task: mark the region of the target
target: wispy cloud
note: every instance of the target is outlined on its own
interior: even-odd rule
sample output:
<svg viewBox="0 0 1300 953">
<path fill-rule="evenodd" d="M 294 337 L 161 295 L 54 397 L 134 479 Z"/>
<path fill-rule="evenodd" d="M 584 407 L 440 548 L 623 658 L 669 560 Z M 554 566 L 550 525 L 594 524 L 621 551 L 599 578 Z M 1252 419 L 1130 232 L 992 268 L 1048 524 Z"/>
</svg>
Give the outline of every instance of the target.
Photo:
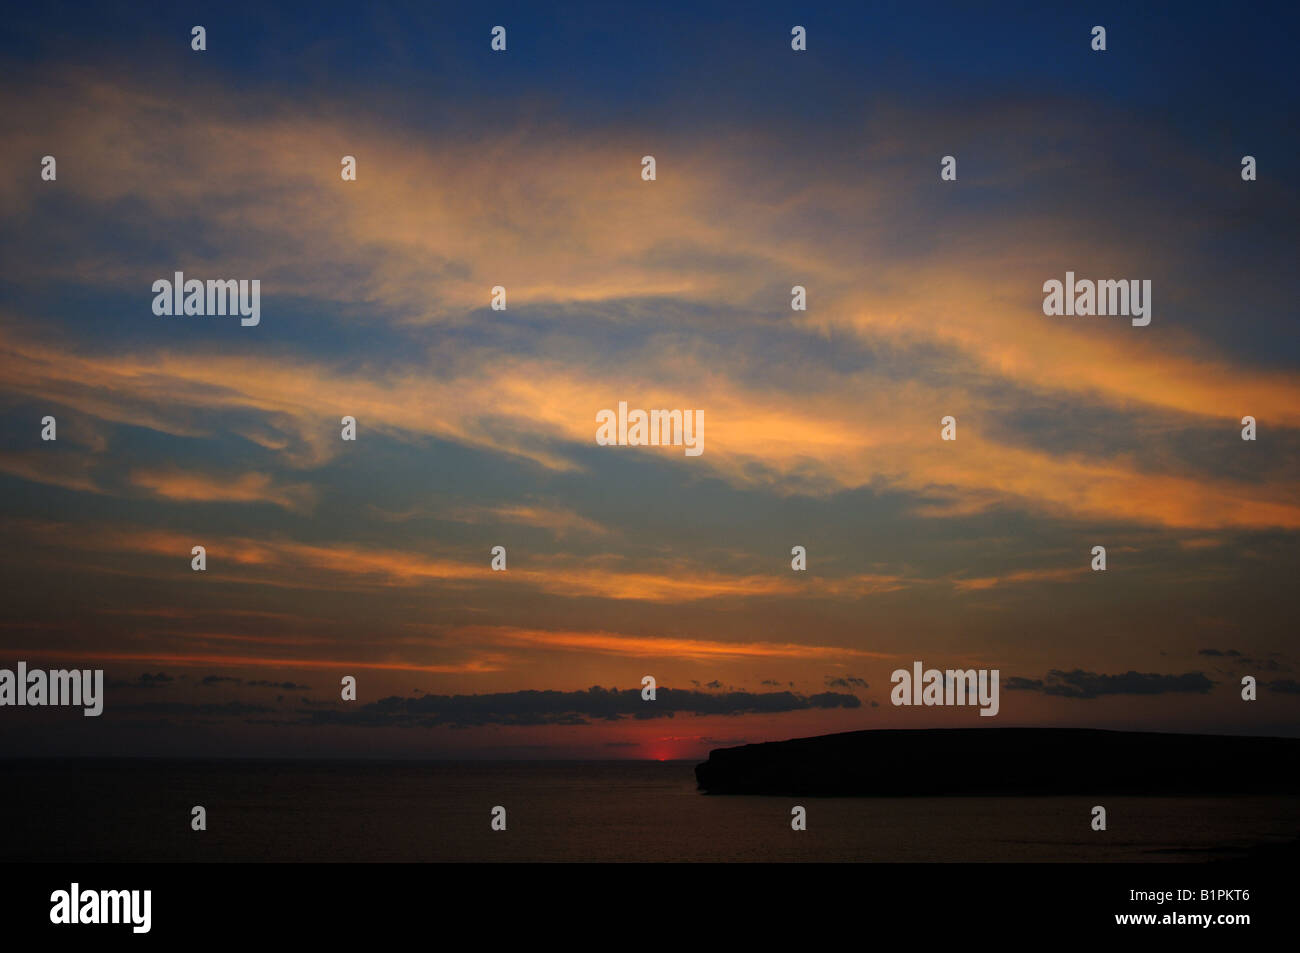
<svg viewBox="0 0 1300 953">
<path fill-rule="evenodd" d="M 1006 687 L 1010 690 L 1030 690 L 1068 698 L 1093 699 L 1110 695 L 1155 695 L 1173 693 L 1189 693 L 1206 694 L 1215 684 L 1201 672 L 1193 672 L 1175 675 L 1130 671 L 1118 674 L 1100 674 L 1076 669 L 1071 671 L 1052 670 L 1041 679 L 1014 677 L 1007 680 Z"/>
<path fill-rule="evenodd" d="M 130 483 L 168 500 L 191 502 L 269 503 L 289 510 L 306 511 L 310 509 L 318 494 L 310 484 L 279 485 L 269 474 L 247 473 L 225 476 L 209 472 L 186 472 L 176 468 L 163 470 L 133 470 L 129 476 Z"/>
<path fill-rule="evenodd" d="M 799 643 L 729 642 L 669 637 L 644 637 L 608 632 L 572 632 L 517 629 L 505 627 L 469 627 L 458 633 L 458 638 L 491 644 L 508 644 L 574 651 L 607 653 L 622 656 L 667 659 L 726 660 L 751 659 L 791 659 L 890 658 L 889 654 L 857 648 Z"/>
</svg>

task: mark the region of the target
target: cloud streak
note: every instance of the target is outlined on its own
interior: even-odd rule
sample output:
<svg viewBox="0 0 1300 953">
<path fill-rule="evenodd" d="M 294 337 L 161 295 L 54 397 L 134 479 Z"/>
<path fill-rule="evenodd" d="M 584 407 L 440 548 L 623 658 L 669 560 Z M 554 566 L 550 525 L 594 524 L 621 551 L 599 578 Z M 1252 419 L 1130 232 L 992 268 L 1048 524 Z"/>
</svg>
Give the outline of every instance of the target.
<svg viewBox="0 0 1300 953">
<path fill-rule="evenodd" d="M 1092 699 L 1114 695 L 1156 695 L 1174 693 L 1206 694 L 1215 684 L 1202 673 L 1196 672 L 1174 675 L 1130 671 L 1119 674 L 1100 674 L 1076 669 L 1071 671 L 1052 670 L 1041 679 L 1014 677 L 1007 679 L 1006 686 L 1009 690 L 1041 691 L 1045 694 L 1076 699 Z"/>
<path fill-rule="evenodd" d="M 791 692 L 753 692 L 735 691 L 719 693 L 660 688 L 654 701 L 644 701 L 639 690 L 606 689 L 596 686 L 584 691 L 522 691 L 476 695 L 424 695 L 408 698 L 394 696 L 363 706 L 359 711 L 315 710 L 306 713 L 314 725 L 439 727 L 446 726 L 588 724 L 594 721 L 616 721 L 628 718 L 643 720 L 672 717 L 680 713 L 698 716 L 784 713 L 812 709 L 857 708 L 862 703 L 853 695 L 827 692 L 806 696 Z"/>
</svg>

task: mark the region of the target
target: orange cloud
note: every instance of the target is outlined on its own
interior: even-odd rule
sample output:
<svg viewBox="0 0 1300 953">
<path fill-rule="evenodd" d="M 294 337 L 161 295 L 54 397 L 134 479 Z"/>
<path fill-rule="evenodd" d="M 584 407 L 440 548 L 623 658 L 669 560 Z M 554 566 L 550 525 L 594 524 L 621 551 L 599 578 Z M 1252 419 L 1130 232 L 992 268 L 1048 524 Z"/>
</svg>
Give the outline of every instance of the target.
<svg viewBox="0 0 1300 953">
<path fill-rule="evenodd" d="M 991 227 L 978 238 L 940 236 L 936 255 L 911 261 L 885 255 L 892 237 L 883 225 L 851 244 L 831 225 L 887 219 L 896 186 L 842 181 L 831 173 L 766 203 L 738 199 L 756 152 L 737 146 L 678 154 L 672 172 L 649 187 L 637 175 L 640 147 L 604 135 L 558 134 L 548 128 L 471 133 L 448 140 L 414 140 L 365 116 L 262 114 L 244 119 L 231 95 L 216 89 L 204 111 L 180 109 L 166 90 L 111 84 L 74 69 L 56 86 L 0 92 L 15 154 L 39 154 L 51 140 L 97 159 L 97 175 L 59 180 L 69 199 L 97 207 L 130 200 L 164 223 L 181 207 L 248 238 L 221 255 L 221 273 L 274 275 L 275 293 L 353 307 L 371 323 L 466 325 L 486 306 L 490 286 L 505 282 L 512 310 L 554 304 L 581 309 L 618 301 L 590 320 L 657 326 L 656 303 L 708 306 L 740 299 L 737 319 L 748 328 L 771 327 L 777 313 L 809 336 L 847 333 L 889 352 L 940 348 L 951 373 L 895 378 L 870 370 L 837 373 L 806 364 L 801 374 L 752 383 L 753 356 L 741 350 L 723 359 L 655 340 L 611 368 L 564 353 L 523 357 L 469 345 L 437 372 L 416 353 L 397 368 L 337 367 L 293 355 L 145 349 L 99 354 L 38 343 L 34 321 L 11 315 L 0 343 L 4 390 L 61 404 L 86 417 L 194 437 L 224 427 L 273 452 L 286 466 L 312 469 L 342 451 L 333 424 L 344 410 L 372 432 L 396 439 L 436 438 L 569 472 L 582 468 L 573 450 L 594 445 L 594 412 L 626 397 L 646 406 L 701 407 L 706 416 L 705 454 L 689 460 L 665 450 L 618 448 L 608 452 L 657 454 L 740 485 L 808 495 L 872 486 L 925 496 L 916 513 L 937 518 L 1006 504 L 1070 518 L 1203 530 L 1300 528 L 1300 501 L 1292 479 L 1250 483 L 994 441 L 987 423 L 1004 414 L 996 385 L 1128 411 L 1137 425 L 1156 413 L 1231 429 L 1248 412 L 1265 427 L 1300 428 L 1300 375 L 1236 364 L 1177 326 L 1177 298 L 1157 288 L 1155 325 L 1141 330 L 1110 319 L 1055 319 L 1041 315 L 1041 284 L 1063 261 L 1085 260 L 1118 275 L 1146 241 L 1121 237 L 1100 252 L 1061 227 L 1036 220 Z M 299 511 L 309 504 L 310 486 L 248 473 L 228 485 L 192 474 L 142 473 L 138 484 L 173 499 L 266 502 Z M 86 280 L 142 294 L 152 277 L 90 253 L 74 267 Z M 75 489 L 96 489 L 85 472 L 59 472 L 47 458 L 10 458 L 8 471 Z M 500 517 L 564 532 L 594 532 L 594 523 L 519 504 Z M 792 316 L 786 299 L 762 300 L 778 274 L 810 286 L 814 308 Z M 371 146 L 357 182 L 341 185 L 336 160 L 360 138 Z M 32 210 L 36 198 L 14 175 L 0 186 L 13 215 Z M 950 412 L 963 424 L 957 444 L 938 443 L 938 418 Z M 675 593 L 725 592 L 728 582 L 679 580 Z M 792 230 L 791 222 L 817 213 L 829 224 L 823 231 Z M 51 280 L 69 265 L 36 265 L 24 280 Z M 643 594 L 660 582 L 627 578 L 623 590 Z M 863 265 L 875 250 L 890 264 L 887 276 Z M 611 588 L 575 578 L 573 592 Z M 740 145 L 762 146 L 759 132 Z"/>
<path fill-rule="evenodd" d="M 232 502 L 243 503 L 266 502 L 294 512 L 310 510 L 318 494 L 309 484 L 277 485 L 269 475 L 258 473 L 248 473 L 226 476 L 189 472 L 172 468 L 164 470 L 135 470 L 130 473 L 129 480 L 132 485 L 143 488 L 164 499 L 188 502 Z"/>
<path fill-rule="evenodd" d="M 707 570 L 680 560 L 650 572 L 632 567 L 627 559 L 608 555 L 585 558 L 566 556 L 532 556 L 528 568 L 515 564 L 505 572 L 492 572 L 486 551 L 476 559 L 462 553 L 435 556 L 390 549 L 368 548 L 349 543 L 307 544 L 281 539 L 209 536 L 204 539 L 209 578 L 277 587 L 334 589 L 343 586 L 358 588 L 415 586 L 430 582 L 493 585 L 507 591 L 521 587 L 554 595 L 672 603 L 728 596 L 747 598 L 817 594 L 863 595 L 894 590 L 904 585 L 899 576 L 862 574 L 839 578 L 801 580 L 794 573 L 736 575 Z M 117 527 L 78 527 L 81 551 L 124 552 L 163 556 L 187 563 L 195 540 L 171 531 Z M 29 521 L 10 526 L 50 543 L 67 535 L 68 529 L 60 524 Z"/>
<path fill-rule="evenodd" d="M 313 461 L 337 452 L 338 440 L 325 444 L 322 406 L 346 406 L 367 426 L 393 434 L 429 435 L 522 457 L 555 469 L 575 469 L 565 450 L 574 445 L 594 445 L 595 412 L 620 394 L 643 394 L 646 406 L 699 406 L 706 409 L 705 454 L 687 459 L 664 448 L 605 448 L 605 452 L 658 452 L 684 466 L 707 467 L 741 486 L 760 480 L 783 492 L 821 492 L 878 483 L 947 500 L 958 512 L 1001 501 L 1075 517 L 1115 519 L 1180 528 L 1300 528 L 1296 487 L 1146 472 L 1117 459 L 1102 462 L 991 442 L 978 431 L 979 415 L 961 414 L 958 442 L 939 441 L 939 411 L 976 403 L 969 394 L 929 394 L 912 382 L 889 395 L 871 387 L 868 379 L 848 380 L 835 392 L 809 391 L 796 401 L 769 388 L 748 388 L 702 370 L 700 386 L 673 390 L 644 378 L 582 376 L 544 359 L 507 359 L 467 377 L 434 380 L 413 373 L 377 381 L 369 377 L 343 377 L 318 367 L 255 357 L 231 359 L 160 354 L 147 358 L 114 357 L 57 359 L 57 352 L 10 343 L 13 359 L 5 366 L 14 387 L 73 405 L 79 411 L 139 425 L 145 419 L 166 432 L 185 433 L 185 408 L 256 410 L 292 426 Z M 110 406 L 83 393 L 88 382 L 120 396 Z M 272 492 L 266 486 L 244 486 L 250 498 Z M 677 359 L 677 375 L 690 375 L 691 361 Z M 154 400 L 148 413 L 132 413 L 132 405 Z M 490 418 L 512 421 L 509 428 L 484 426 Z M 554 450 L 537 444 L 538 433 L 548 435 Z M 753 464 L 762 464 L 764 476 L 754 476 Z"/>
<path fill-rule="evenodd" d="M 81 492 L 98 493 L 102 492 L 91 474 L 92 460 L 81 454 L 60 453 L 55 449 L 40 451 L 14 452 L 0 453 L 0 471 L 27 480 Z"/>
<path fill-rule="evenodd" d="M 1073 579 L 1090 571 L 1088 565 L 1080 568 L 1070 569 L 1051 569 L 1015 571 L 998 576 L 957 578 L 952 580 L 953 585 L 959 592 L 980 591 L 1008 585 L 1046 581 L 1061 582 Z"/>
<path fill-rule="evenodd" d="M 187 666 L 268 667 L 286 670 L 301 669 L 332 669 L 345 673 L 350 669 L 432 673 L 482 673 L 499 671 L 504 660 L 500 657 L 487 657 L 458 664 L 426 664 L 404 661 L 331 660 L 299 658 L 275 658 L 213 654 L 182 654 L 162 652 L 101 652 L 59 651 L 36 648 L 18 648 L 14 652 L 35 658 L 62 658 L 111 662 L 139 661 Z"/>
<path fill-rule="evenodd" d="M 488 521 L 531 526 L 547 529 L 562 537 L 574 534 L 602 536 L 610 532 L 607 528 L 567 508 L 520 504 L 507 504 L 496 506 L 463 507 L 439 514 L 444 518 L 473 523 Z"/>
<path fill-rule="evenodd" d="M 463 628 L 457 633 L 461 638 L 473 641 L 483 640 L 491 643 L 637 657 L 686 659 L 702 661 L 751 659 L 830 660 L 840 658 L 893 658 L 890 654 L 837 646 L 760 642 L 727 642 L 669 637 L 645 637 L 600 631 L 592 632 L 554 631 L 485 626 Z"/>
</svg>

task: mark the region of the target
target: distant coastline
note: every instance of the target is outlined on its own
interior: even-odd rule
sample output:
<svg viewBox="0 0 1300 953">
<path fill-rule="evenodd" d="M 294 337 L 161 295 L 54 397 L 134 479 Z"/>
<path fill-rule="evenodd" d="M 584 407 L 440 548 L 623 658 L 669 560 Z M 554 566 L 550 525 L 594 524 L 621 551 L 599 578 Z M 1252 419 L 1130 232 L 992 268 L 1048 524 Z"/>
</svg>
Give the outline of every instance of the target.
<svg viewBox="0 0 1300 953">
<path fill-rule="evenodd" d="M 709 794 L 747 794 L 803 796 L 1038 796 L 1087 794 L 1189 796 L 1300 794 L 1300 739 L 1051 728 L 868 730 L 713 750 L 695 769 L 699 789 Z"/>
</svg>

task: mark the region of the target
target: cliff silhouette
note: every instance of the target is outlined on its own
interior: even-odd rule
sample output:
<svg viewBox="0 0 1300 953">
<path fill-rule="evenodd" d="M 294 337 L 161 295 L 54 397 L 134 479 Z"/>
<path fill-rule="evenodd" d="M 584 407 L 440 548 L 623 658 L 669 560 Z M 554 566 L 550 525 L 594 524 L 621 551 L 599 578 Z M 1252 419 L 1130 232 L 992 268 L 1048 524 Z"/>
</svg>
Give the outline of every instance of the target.
<svg viewBox="0 0 1300 953">
<path fill-rule="evenodd" d="M 1030 796 L 1099 794 L 1122 795 L 1191 795 L 1300 794 L 1300 739 L 1051 728 L 866 730 L 713 750 L 695 770 L 699 788 L 710 794 L 753 794 L 795 796 Z"/>
</svg>

